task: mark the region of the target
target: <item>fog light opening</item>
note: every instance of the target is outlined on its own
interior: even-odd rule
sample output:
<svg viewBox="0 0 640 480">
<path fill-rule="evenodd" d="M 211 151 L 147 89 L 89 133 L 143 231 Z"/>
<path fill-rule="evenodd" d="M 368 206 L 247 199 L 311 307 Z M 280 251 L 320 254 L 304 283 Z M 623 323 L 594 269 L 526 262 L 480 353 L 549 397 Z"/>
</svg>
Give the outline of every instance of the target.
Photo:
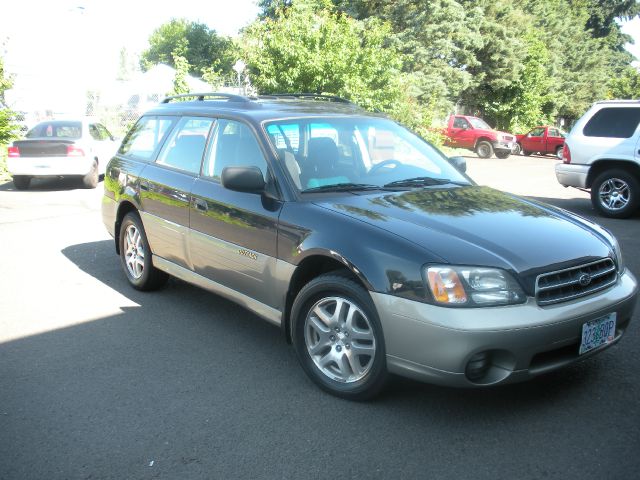
<svg viewBox="0 0 640 480">
<path fill-rule="evenodd" d="M 483 351 L 485 352 L 480 352 L 473 355 L 467 364 L 465 371 L 466 377 L 473 382 L 478 382 L 485 377 L 491 366 L 491 351 Z"/>
</svg>

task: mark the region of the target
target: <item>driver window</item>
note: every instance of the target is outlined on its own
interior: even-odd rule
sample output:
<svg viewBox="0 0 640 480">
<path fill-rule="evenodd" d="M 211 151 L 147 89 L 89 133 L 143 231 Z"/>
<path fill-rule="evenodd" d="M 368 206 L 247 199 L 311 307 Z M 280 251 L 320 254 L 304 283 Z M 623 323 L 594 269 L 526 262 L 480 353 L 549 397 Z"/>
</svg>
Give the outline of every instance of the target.
<svg viewBox="0 0 640 480">
<path fill-rule="evenodd" d="M 453 124 L 453 128 L 459 128 L 463 129 L 465 128 L 469 128 L 469 124 L 467 120 L 463 118 L 457 116 L 454 120 Z"/>
<path fill-rule="evenodd" d="M 259 168 L 267 182 L 267 163 L 253 131 L 246 124 L 232 120 L 220 119 L 217 126 L 213 139 L 210 143 L 206 153 L 203 168 L 203 175 L 219 181 L 224 168 L 231 166 L 255 166 Z"/>
</svg>

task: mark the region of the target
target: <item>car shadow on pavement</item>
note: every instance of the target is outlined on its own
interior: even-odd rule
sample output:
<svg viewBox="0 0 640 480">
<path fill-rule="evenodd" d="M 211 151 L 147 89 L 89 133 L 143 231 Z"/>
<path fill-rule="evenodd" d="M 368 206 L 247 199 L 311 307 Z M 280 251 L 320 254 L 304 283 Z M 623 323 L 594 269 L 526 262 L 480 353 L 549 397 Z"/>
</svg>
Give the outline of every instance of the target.
<svg viewBox="0 0 640 480">
<path fill-rule="evenodd" d="M 324 472 L 328 455 L 356 455 L 375 467 L 377 459 L 387 458 L 381 478 L 391 478 L 393 469 L 404 465 L 404 458 L 424 458 L 426 445 L 435 445 L 454 434 L 454 443 L 476 438 L 504 439 L 505 434 L 544 419 L 552 424 L 575 423 L 572 410 L 588 401 L 588 385 L 603 382 L 616 369 L 614 348 L 592 359 L 526 383 L 487 389 L 451 389 L 395 378 L 378 400 L 362 403 L 343 401 L 321 391 L 306 378 L 291 347 L 284 342 L 281 331 L 232 302 L 173 278 L 162 291 L 145 293 L 132 289 L 126 281 L 111 239 L 68 246 L 61 253 L 85 273 L 107 286 L 123 297 L 120 312 L 68 327 L 0 343 L 0 458 L 0 478 L 45 478 L 53 468 L 61 478 L 148 478 L 155 458 L 165 478 L 263 478 L 265 465 L 273 463 L 272 452 L 286 452 L 287 461 L 274 462 L 273 477 L 300 478 L 310 471 Z M 464 454 L 465 461 L 484 463 L 487 450 L 482 448 Z M 389 447 L 402 443 L 402 455 L 389 457 Z M 337 433 L 344 432 L 341 441 L 325 443 Z M 537 442 L 548 441 L 543 429 Z M 313 445 L 323 445 L 322 456 Z M 446 448 L 455 459 L 455 449 Z"/>
<path fill-rule="evenodd" d="M 55 191 L 62 191 L 69 190 L 84 189 L 82 182 L 79 178 L 36 178 L 31 180 L 29 188 L 24 190 L 18 190 L 11 180 L 1 185 L 0 186 L 0 191 L 12 191 L 24 193 L 32 192 Z M 100 183 L 97 188 L 102 188 Z"/>
</svg>

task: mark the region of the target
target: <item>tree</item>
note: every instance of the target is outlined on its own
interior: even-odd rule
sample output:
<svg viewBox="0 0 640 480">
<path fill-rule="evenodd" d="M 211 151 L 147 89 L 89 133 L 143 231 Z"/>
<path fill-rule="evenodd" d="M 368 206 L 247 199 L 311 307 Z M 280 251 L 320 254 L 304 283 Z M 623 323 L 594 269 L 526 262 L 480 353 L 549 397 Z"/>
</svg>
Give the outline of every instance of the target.
<svg viewBox="0 0 640 480">
<path fill-rule="evenodd" d="M 640 99 L 640 71 L 632 66 L 628 66 L 620 75 L 611 80 L 607 97 L 611 99 Z"/>
<path fill-rule="evenodd" d="M 212 68 L 216 71 L 226 74 L 230 73 L 234 60 L 235 46 L 229 38 L 219 35 L 204 24 L 194 22 L 183 19 L 172 19 L 171 21 L 158 27 L 151 35 L 149 39 L 149 48 L 142 53 L 141 60 L 141 67 L 146 70 L 153 65 L 161 63 L 176 67 L 173 54 L 177 45 L 184 45 L 184 52 L 180 55 L 185 58 L 189 65 L 189 74 L 200 75 Z"/>
<path fill-rule="evenodd" d="M 13 86 L 13 79 L 5 74 L 3 59 L 0 56 L 0 145 L 5 145 L 18 136 L 18 127 L 15 122 L 15 113 L 5 106 L 5 91 L 11 89 Z"/>
<path fill-rule="evenodd" d="M 391 33 L 389 27 L 376 19 L 360 22 L 334 10 L 328 2 L 313 2 L 297 1 L 289 8 L 280 11 L 277 17 L 256 21 L 245 30 L 242 40 L 242 54 L 248 65 L 253 83 L 261 93 L 306 92 L 337 95 L 347 98 L 366 108 L 390 111 L 400 96 L 399 82 L 401 58 L 395 48 L 388 46 L 386 40 Z"/>
</svg>

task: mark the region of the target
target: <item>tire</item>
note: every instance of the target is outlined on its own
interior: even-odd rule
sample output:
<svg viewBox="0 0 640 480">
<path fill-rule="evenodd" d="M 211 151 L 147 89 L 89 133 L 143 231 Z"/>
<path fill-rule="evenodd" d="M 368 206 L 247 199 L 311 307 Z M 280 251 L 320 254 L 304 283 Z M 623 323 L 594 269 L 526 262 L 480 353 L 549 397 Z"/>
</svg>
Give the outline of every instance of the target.
<svg viewBox="0 0 640 480">
<path fill-rule="evenodd" d="M 493 152 L 493 148 L 490 142 L 486 141 L 482 141 L 478 142 L 476 146 L 476 151 L 477 155 L 481 158 L 489 158 L 492 156 Z"/>
<path fill-rule="evenodd" d="M 122 267 L 129 282 L 135 289 L 146 291 L 156 290 L 164 285 L 168 278 L 167 274 L 153 267 L 151 251 L 141 220 L 138 214 L 133 211 L 125 215 L 120 228 L 119 237 L 119 248 Z"/>
<path fill-rule="evenodd" d="M 639 205 L 640 195 L 640 184 L 636 177 L 623 170 L 617 169 L 613 169 L 604 172 L 597 176 L 591 186 L 591 200 L 595 209 L 599 211 L 603 216 L 611 218 L 626 218 L 633 214 Z"/>
<path fill-rule="evenodd" d="M 555 155 L 558 159 L 562 160 L 563 156 L 563 148 L 564 147 L 560 146 L 556 148 Z"/>
<path fill-rule="evenodd" d="M 521 144 L 517 143 L 515 145 L 512 153 L 515 155 L 519 155 L 522 154 L 522 148 Z"/>
<path fill-rule="evenodd" d="M 511 152 L 507 150 L 508 151 L 497 151 L 495 152 L 495 156 L 499 159 L 504 159 L 508 158 L 511 154 Z"/>
<path fill-rule="evenodd" d="M 90 170 L 82 179 L 82 182 L 85 188 L 92 188 L 92 189 L 97 187 L 99 180 L 98 162 L 95 159 Z"/>
<path fill-rule="evenodd" d="M 324 390 L 336 396 L 351 400 L 365 400 L 377 395 L 384 386 L 387 377 L 385 348 L 382 328 L 374 305 L 367 291 L 355 281 L 338 273 L 328 273 L 315 278 L 302 288 L 295 299 L 292 309 L 292 339 L 295 350 L 302 367 L 311 380 Z M 324 321 L 318 313 L 323 311 Z M 346 318 L 353 319 L 347 323 Z"/>
<path fill-rule="evenodd" d="M 12 178 L 14 185 L 17 190 L 25 190 L 29 188 L 31 180 L 31 177 L 27 176 L 19 175 L 17 175 Z"/>
</svg>

